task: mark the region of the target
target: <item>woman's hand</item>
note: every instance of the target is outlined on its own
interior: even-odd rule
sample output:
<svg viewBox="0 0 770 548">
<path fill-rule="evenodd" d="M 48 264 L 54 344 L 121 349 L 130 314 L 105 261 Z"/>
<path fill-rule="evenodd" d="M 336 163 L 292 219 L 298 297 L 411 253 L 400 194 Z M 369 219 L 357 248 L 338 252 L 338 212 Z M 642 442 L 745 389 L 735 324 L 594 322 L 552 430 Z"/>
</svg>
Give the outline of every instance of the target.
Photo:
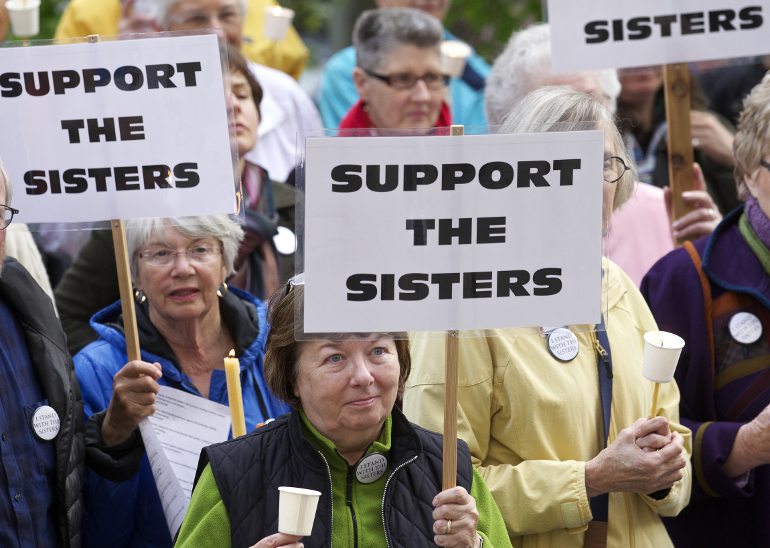
<svg viewBox="0 0 770 548">
<path fill-rule="evenodd" d="M 691 123 L 693 142 L 693 147 L 704 152 L 716 162 L 726 166 L 731 166 L 734 164 L 733 147 L 734 136 L 713 114 L 701 111 L 691 111 Z"/>
<path fill-rule="evenodd" d="M 123 3 L 121 19 L 118 24 L 118 30 L 119 34 L 129 34 L 159 32 L 162 30 L 153 17 L 143 13 L 136 13 L 134 10 L 135 0 L 128 0 Z"/>
<path fill-rule="evenodd" d="M 107 446 L 117 445 L 127 440 L 138 425 L 141 419 L 153 415 L 155 411 L 155 399 L 160 387 L 156 381 L 162 376 L 160 363 L 152 364 L 137 360 L 128 363 L 114 376 L 113 385 L 113 394 L 102 425 L 102 438 Z"/>
<path fill-rule="evenodd" d="M 477 528 L 479 516 L 474 498 L 462 487 L 455 487 L 441 492 L 433 500 L 434 510 L 432 515 L 435 520 L 433 530 L 436 534 L 434 541 L 436 545 L 446 547 L 471 548 L 477 548 L 479 544 L 479 538 L 477 532 Z"/>
<path fill-rule="evenodd" d="M 693 240 L 711 234 L 716 227 L 722 220 L 722 216 L 711 197 L 706 191 L 705 180 L 700 166 L 695 162 L 694 167 L 694 184 L 695 190 L 682 192 L 682 199 L 698 208 L 688 213 L 672 223 L 672 236 L 675 241 Z M 673 198 L 670 188 L 666 187 L 664 191 L 664 199 L 668 216 L 671 220 L 673 212 Z"/>
<path fill-rule="evenodd" d="M 281 533 L 277 533 L 266 537 L 250 548 L 275 548 L 279 547 L 290 548 L 304 548 L 304 544 L 298 541 L 304 537 L 300 536 L 292 535 Z"/>
<path fill-rule="evenodd" d="M 756 417 L 750 422 L 740 427 L 733 444 L 731 452 L 723 467 L 726 474 L 731 478 L 735 478 L 760 465 L 770 463 L 770 404 Z"/>
<path fill-rule="evenodd" d="M 659 417 L 651 418 L 649 416 L 647 421 L 637 429 L 635 442 L 643 451 L 648 452 L 656 451 L 668 445 L 673 439 L 673 435 L 669 427 L 668 420 L 664 417 Z"/>
<path fill-rule="evenodd" d="M 684 440 L 678 432 L 673 432 L 671 441 L 657 451 L 646 452 L 638 445 L 642 443 L 651 447 L 662 443 L 664 437 L 658 433 L 661 429 L 660 417 L 650 420 L 642 418 L 636 421 L 634 425 L 621 431 L 618 437 L 596 457 L 585 464 L 586 488 L 588 499 L 609 492 L 631 492 L 645 494 L 670 488 L 683 477 L 682 469 L 686 466 L 687 461 L 683 449 Z M 640 441 L 652 434 L 656 434 L 647 442 Z"/>
</svg>

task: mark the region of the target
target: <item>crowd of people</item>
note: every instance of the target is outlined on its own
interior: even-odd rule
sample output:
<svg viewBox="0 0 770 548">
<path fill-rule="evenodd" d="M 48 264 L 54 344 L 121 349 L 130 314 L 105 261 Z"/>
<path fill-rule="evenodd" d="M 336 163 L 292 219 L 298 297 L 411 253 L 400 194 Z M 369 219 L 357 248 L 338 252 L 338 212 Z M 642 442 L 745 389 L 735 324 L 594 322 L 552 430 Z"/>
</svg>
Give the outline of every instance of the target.
<svg viewBox="0 0 770 548">
<path fill-rule="evenodd" d="M 543 22 L 515 32 L 492 66 L 473 51 L 458 78 L 442 71 L 441 43 L 455 38 L 443 26 L 451 0 L 378 0 L 355 21 L 351 46 L 333 55 L 324 66 L 318 107 L 297 82 L 310 54 L 293 28 L 279 43 L 262 35 L 267 0 L 71 0 L 61 16 L 56 38 L 218 28 L 224 31 L 245 217 L 237 222 L 226 215 L 132 220 L 125 224 L 141 359 L 130 360 L 111 233 L 41 232 L 14 221 L 13 185 L 0 157 L 0 478 L 0 547 L 225 547 L 438 546 L 472 548 L 580 546 L 770 547 L 770 417 L 770 72 L 770 58 L 691 75 L 694 189 L 680 196 L 693 210 L 673 220 L 662 69 L 584 71 L 555 75 L 551 70 L 551 29 Z M 341 333 L 309 337 L 303 332 L 304 286 L 294 267 L 294 250 L 276 237 L 295 231 L 295 162 L 298 130 L 341 129 L 341 134 L 364 137 L 389 129 L 409 128 L 419 136 L 446 135 L 450 125 L 490 126 L 490 133 L 603 130 L 603 235 L 609 238 L 609 256 L 602 259 L 604 288 L 601 323 L 572 333 L 578 352 L 568 362 L 557 358 L 545 343 L 552 327 L 499 329 L 459 340 L 457 487 L 442 488 L 445 341 L 419 333 Z M 179 530 L 170 530 L 138 423 L 154 414 L 161 385 L 228 406 L 228 388 L 222 361 L 233 351 L 239 361 L 244 417 L 250 433 L 203 449 L 189 507 Z M 657 407 L 649 412 L 654 386 L 641 376 L 646 333 L 662 329 L 685 339 L 674 381 L 655 391 Z M 278 486 L 304 487 L 322 493 L 310 537 L 278 533 Z M 39 416 L 58 417 L 59 427 L 52 438 L 37 426 Z M 381 462 L 375 479 L 358 477 L 361 463 Z M 0 1 L 0 41 L 8 31 L 7 11 Z"/>
</svg>

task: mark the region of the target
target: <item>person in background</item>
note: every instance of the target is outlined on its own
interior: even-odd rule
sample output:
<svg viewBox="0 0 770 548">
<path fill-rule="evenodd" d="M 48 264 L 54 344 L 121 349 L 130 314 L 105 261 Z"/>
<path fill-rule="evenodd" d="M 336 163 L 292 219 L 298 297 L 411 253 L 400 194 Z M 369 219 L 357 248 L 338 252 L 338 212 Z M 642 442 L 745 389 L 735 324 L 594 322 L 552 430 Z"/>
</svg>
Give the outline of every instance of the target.
<svg viewBox="0 0 770 548">
<path fill-rule="evenodd" d="M 661 385 L 656 418 L 648 420 L 654 387 L 641 376 L 645 332 L 656 330 L 655 322 L 638 290 L 624 273 L 611 262 L 604 259 L 601 274 L 607 277 L 605 338 L 592 330 L 573 333 L 579 352 L 568 364 L 551 356 L 544 336 L 517 329 L 489 330 L 486 337 L 460 337 L 459 350 L 458 436 L 468 443 L 473 460 L 494 496 L 515 547 L 629 546 L 672 547 L 659 515 L 675 516 L 689 501 L 691 483 L 690 432 L 678 423 L 679 393 L 675 382 Z M 503 130 L 513 133 L 604 129 L 603 230 L 608 230 L 612 212 L 628 199 L 633 189 L 633 169 L 613 117 L 595 96 L 566 87 L 543 87 L 532 92 L 502 120 Z M 440 431 L 443 427 L 445 340 L 414 333 L 412 352 L 416 365 L 404 391 L 404 414 L 423 428 Z M 610 356 L 605 363 L 598 350 Z M 599 520 L 602 507 L 608 512 Z"/>
<path fill-rule="evenodd" d="M 503 548 L 511 546 L 500 512 L 479 473 L 473 468 L 467 445 L 458 439 L 457 487 L 442 491 L 442 436 L 410 424 L 395 404 L 397 394 L 410 375 L 411 363 L 407 333 L 342 334 L 311 340 L 296 341 L 294 325 L 302 325 L 303 285 L 288 285 L 271 297 L 265 375 L 272 392 L 293 408 L 291 413 L 233 442 L 204 448 L 198 468 L 200 472 L 176 547 L 261 548 L 281 546 L 287 548 L 349 546 L 406 548 L 432 548 L 436 546 L 462 548 Z M 306 538 L 278 533 L 278 485 L 315 489 L 321 493 L 311 535 Z M 359 467 L 367 464 L 377 471 L 366 478 Z M 295 323 L 295 310 L 300 310 L 299 324 Z"/>
<path fill-rule="evenodd" d="M 448 106 L 443 100 L 448 78 L 442 74 L 439 48 L 442 38 L 442 28 L 438 20 L 420 10 L 409 8 L 367 10 L 359 16 L 353 31 L 353 39 L 356 50 L 357 65 L 353 72 L 354 81 L 361 98 L 350 110 L 340 124 L 340 129 L 399 128 L 422 128 L 447 127 L 452 124 Z"/>
<path fill-rule="evenodd" d="M 549 24 L 534 24 L 512 36 L 502 54 L 496 59 L 488 78 L 485 93 L 485 108 L 490 125 L 498 125 L 511 109 L 520 103 L 528 93 L 540 87 L 552 85 L 568 85 L 597 97 L 608 110 L 614 114 L 621 87 L 615 69 L 558 74 L 551 72 L 551 33 Z M 635 185 L 631 198 L 613 214 L 608 243 L 608 254 L 638 286 L 644 275 L 655 262 L 673 249 L 672 230 L 676 231 L 675 237 L 701 236 L 710 233 L 721 218 L 716 207 L 702 187 L 685 198 L 699 207 L 690 213 L 672 228 L 664 191 L 650 185 Z"/>
<path fill-rule="evenodd" d="M 309 53 L 293 26 L 289 30 L 286 37 L 280 42 L 273 42 L 263 37 L 265 7 L 279 5 L 273 0 L 248 0 L 244 23 L 242 50 L 245 56 L 253 61 L 284 72 L 298 80 L 308 61 Z M 145 9 L 149 2 L 145 0 L 71 0 L 66 6 L 57 26 L 54 38 L 61 39 L 84 37 L 95 34 L 114 35 L 121 33 L 119 23 L 127 10 L 129 14 Z"/>
<path fill-rule="evenodd" d="M 744 63 L 716 68 L 699 74 L 698 78 L 701 87 L 708 100 L 708 105 L 710 109 L 727 119 L 733 124 L 737 126 L 743 107 L 744 100 L 755 86 L 759 84 L 770 68 L 770 55 L 758 58 L 744 59 Z"/>
<path fill-rule="evenodd" d="M 262 364 L 268 328 L 264 304 L 246 292 L 226 286 L 225 279 L 231 274 L 243 230 L 225 214 L 216 216 L 129 220 L 126 225 L 132 277 L 138 290 L 135 305 L 142 359 L 128 362 L 120 300 L 94 315 L 91 324 L 100 337 L 75 356 L 75 368 L 83 390 L 86 420 L 87 462 L 84 490 L 82 534 L 84 548 L 125 547 L 171 548 L 174 531 L 169 532 L 153 475 L 138 428 L 139 420 L 155 413 L 155 397 L 161 384 L 228 406 L 228 398 L 223 361 L 233 349 L 239 359 L 245 421 L 248 430 L 289 410 L 272 396 L 265 383 Z"/>
<path fill-rule="evenodd" d="M 677 546 L 706 548 L 728 546 L 770 547 L 770 523 L 765 518 L 770 510 L 770 430 L 770 394 L 768 387 L 770 356 L 770 134 L 770 75 L 766 75 L 746 100 L 734 144 L 736 193 L 746 202 L 727 216 L 709 238 L 702 238 L 664 257 L 648 272 L 641 289 L 661 329 L 680 335 L 686 341 L 674 376 L 681 390 L 680 414 L 683 422 L 694 434 L 693 457 L 696 471 L 691 504 L 676 518 L 664 522 Z"/>
<path fill-rule="evenodd" d="M 662 188 L 669 185 L 667 133 L 662 67 L 648 67 L 623 71 L 620 77 L 622 87 L 618 102 L 618 114 L 622 123 L 621 127 L 627 147 L 631 152 L 638 167 L 640 181 Z M 717 206 L 714 212 L 725 215 L 740 204 L 733 181 L 733 155 L 732 151 L 733 129 L 729 121 L 704 110 L 705 100 L 693 76 L 691 82 L 691 121 L 695 162 L 702 168 L 706 189 Z"/>
<path fill-rule="evenodd" d="M 83 504 L 82 493 L 85 451 L 83 401 L 72 360 L 66 350 L 66 338 L 56 317 L 50 299 L 17 260 L 5 256 L 6 230 L 13 218 L 11 181 L 0 159 L 0 207 L 3 211 L 0 232 L 0 449 L 0 546 L 12 548 L 81 548 L 80 520 Z M 42 416 L 59 424 L 54 437 L 33 424 L 33 418 Z"/>
<path fill-rule="evenodd" d="M 6 40 L 9 30 L 9 17 L 7 9 L 5 6 L 5 1 L 0 4 L 0 41 Z"/>
<path fill-rule="evenodd" d="M 338 52 L 329 59 L 324 68 L 319 105 L 325 127 L 334 129 L 338 127 L 347 113 L 360 100 L 360 92 L 353 78 L 353 71 L 357 64 L 356 47 L 353 45 Z M 451 78 L 449 88 L 449 102 L 453 123 L 468 126 L 483 126 L 487 124 L 484 113 L 484 86 L 490 67 L 482 57 L 473 52 L 468 59 L 462 78 Z M 442 22 L 448 13 L 451 0 L 374 0 L 378 8 L 410 7 L 423 10 Z M 444 28 L 442 40 L 459 40 Z"/>
</svg>

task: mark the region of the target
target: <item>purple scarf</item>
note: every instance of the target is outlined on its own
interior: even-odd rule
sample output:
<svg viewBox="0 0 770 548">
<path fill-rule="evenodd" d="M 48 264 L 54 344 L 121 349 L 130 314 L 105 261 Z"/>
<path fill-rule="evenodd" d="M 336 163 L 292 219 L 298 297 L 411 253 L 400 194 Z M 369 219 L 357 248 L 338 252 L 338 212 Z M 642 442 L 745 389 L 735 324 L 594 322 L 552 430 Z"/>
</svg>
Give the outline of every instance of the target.
<svg viewBox="0 0 770 548">
<path fill-rule="evenodd" d="M 756 199 L 750 193 L 745 200 L 745 213 L 751 226 L 759 238 L 766 247 L 770 248 L 770 220 L 760 206 Z"/>
</svg>

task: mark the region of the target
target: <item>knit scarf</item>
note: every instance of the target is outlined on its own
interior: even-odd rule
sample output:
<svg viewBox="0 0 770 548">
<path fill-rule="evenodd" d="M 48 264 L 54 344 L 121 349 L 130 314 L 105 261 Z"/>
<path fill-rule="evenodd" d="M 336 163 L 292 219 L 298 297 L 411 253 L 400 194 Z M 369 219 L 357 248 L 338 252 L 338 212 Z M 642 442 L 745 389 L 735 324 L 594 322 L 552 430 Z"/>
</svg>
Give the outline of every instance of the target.
<svg viewBox="0 0 770 548">
<path fill-rule="evenodd" d="M 770 248 L 770 220 L 760 206 L 756 198 L 749 194 L 746 199 L 745 206 L 745 213 L 749 223 L 757 235 L 760 240 L 766 247 Z"/>
<path fill-rule="evenodd" d="M 341 129 L 370 129 L 374 128 L 365 107 L 363 100 L 359 100 L 350 110 L 342 120 L 339 127 Z M 449 127 L 451 124 L 451 115 L 447 105 L 444 101 L 441 108 L 438 119 L 434 127 Z"/>
</svg>

